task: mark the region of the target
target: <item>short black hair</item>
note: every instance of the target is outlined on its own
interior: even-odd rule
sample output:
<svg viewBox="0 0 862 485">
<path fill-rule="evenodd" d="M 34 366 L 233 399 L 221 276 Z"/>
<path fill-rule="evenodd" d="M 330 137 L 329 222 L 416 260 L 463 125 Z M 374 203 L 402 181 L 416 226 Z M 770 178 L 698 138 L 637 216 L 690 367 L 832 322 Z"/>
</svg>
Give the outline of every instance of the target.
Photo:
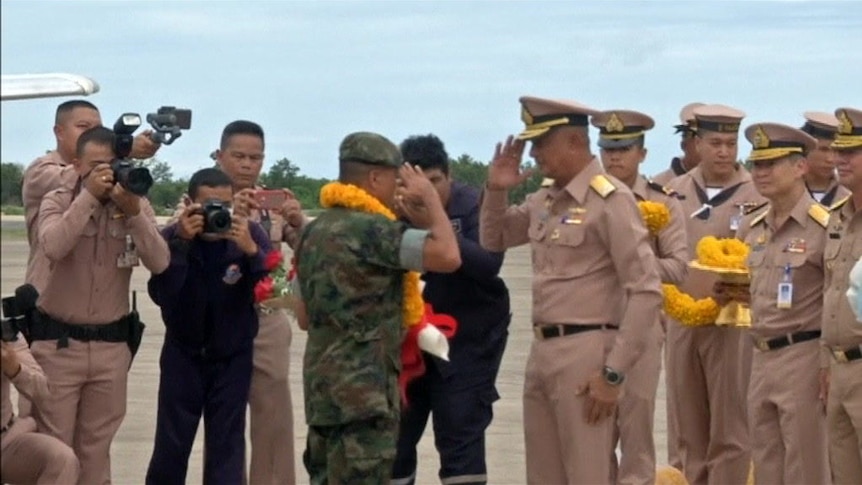
<svg viewBox="0 0 862 485">
<path fill-rule="evenodd" d="M 232 183 L 228 175 L 216 168 L 205 168 L 199 170 L 193 174 L 189 181 L 187 193 L 192 200 L 196 199 L 200 186 L 215 188 L 216 187 L 232 187 Z"/>
<path fill-rule="evenodd" d="M 98 108 L 91 102 L 84 100 L 72 100 L 61 103 L 57 108 L 55 115 L 55 124 L 57 125 L 61 124 L 61 117 L 77 108 L 86 108 L 94 110 L 98 112 Z"/>
<path fill-rule="evenodd" d="M 401 143 L 400 148 L 404 161 L 411 164 L 419 166 L 423 170 L 440 169 L 442 173 L 449 175 L 449 158 L 443 143 L 439 138 L 432 134 L 427 135 L 418 135 L 410 136 Z"/>
<path fill-rule="evenodd" d="M 245 120 L 236 120 L 226 125 L 222 133 L 220 143 L 220 149 L 225 149 L 231 137 L 237 135 L 249 135 L 258 137 L 264 144 L 264 132 L 261 126 L 253 122 Z"/>
<path fill-rule="evenodd" d="M 85 146 L 90 143 L 102 146 L 110 146 L 113 150 L 115 138 L 114 132 L 109 128 L 102 126 L 95 126 L 81 133 L 76 143 L 76 157 L 79 158 L 82 156 Z"/>
</svg>

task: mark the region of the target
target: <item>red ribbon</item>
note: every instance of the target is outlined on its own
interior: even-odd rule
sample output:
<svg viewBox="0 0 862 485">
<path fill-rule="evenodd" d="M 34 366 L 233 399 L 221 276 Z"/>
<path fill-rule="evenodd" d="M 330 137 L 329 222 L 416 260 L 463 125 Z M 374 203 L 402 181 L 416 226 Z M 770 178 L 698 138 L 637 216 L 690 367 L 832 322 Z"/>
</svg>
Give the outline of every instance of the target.
<svg viewBox="0 0 862 485">
<path fill-rule="evenodd" d="M 407 396 L 406 391 L 408 383 L 425 373 L 425 365 L 421 350 L 418 343 L 418 334 L 429 324 L 435 326 L 447 339 L 451 339 L 456 333 L 458 324 L 455 318 L 449 315 L 434 313 L 431 305 L 426 303 L 420 323 L 409 327 L 407 334 L 402 344 L 401 355 L 402 368 L 398 380 L 400 393 L 403 405 L 407 405 Z"/>
</svg>

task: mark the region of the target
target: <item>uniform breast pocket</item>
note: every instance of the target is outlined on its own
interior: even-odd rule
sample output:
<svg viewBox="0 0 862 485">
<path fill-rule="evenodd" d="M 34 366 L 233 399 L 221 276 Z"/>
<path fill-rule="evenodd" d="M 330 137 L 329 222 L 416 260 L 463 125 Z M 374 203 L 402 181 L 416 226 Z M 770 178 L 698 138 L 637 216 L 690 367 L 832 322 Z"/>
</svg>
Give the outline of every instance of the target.
<svg viewBox="0 0 862 485">
<path fill-rule="evenodd" d="M 747 263 L 748 267 L 756 270 L 757 269 L 762 268 L 765 262 L 765 250 L 762 249 L 757 251 L 751 251 L 748 258 Z"/>
<path fill-rule="evenodd" d="M 548 242 L 550 246 L 551 262 L 556 272 L 574 275 L 582 274 L 588 262 L 585 257 L 586 228 L 580 225 L 571 225 L 569 226 L 563 226 L 555 230 L 556 234 L 552 234 Z"/>
</svg>

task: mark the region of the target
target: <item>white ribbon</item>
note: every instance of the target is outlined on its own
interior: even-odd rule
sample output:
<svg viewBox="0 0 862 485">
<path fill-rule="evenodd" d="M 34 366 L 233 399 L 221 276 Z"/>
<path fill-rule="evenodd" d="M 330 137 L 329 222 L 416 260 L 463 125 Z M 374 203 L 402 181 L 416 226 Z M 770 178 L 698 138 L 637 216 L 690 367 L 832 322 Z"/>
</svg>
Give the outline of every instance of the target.
<svg viewBox="0 0 862 485">
<path fill-rule="evenodd" d="M 420 349 L 448 362 L 449 360 L 448 356 L 449 348 L 448 341 L 445 335 L 437 328 L 434 325 L 428 324 L 418 333 L 418 344 Z"/>
</svg>

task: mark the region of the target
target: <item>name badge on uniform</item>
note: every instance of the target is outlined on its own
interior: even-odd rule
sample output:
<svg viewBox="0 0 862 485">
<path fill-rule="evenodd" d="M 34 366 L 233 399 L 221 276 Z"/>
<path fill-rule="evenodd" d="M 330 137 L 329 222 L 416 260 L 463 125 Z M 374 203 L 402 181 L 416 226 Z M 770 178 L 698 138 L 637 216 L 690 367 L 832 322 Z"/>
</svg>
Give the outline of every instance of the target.
<svg viewBox="0 0 862 485">
<path fill-rule="evenodd" d="M 787 309 L 791 308 L 792 304 L 793 285 L 792 283 L 791 268 L 789 264 L 787 264 L 784 269 L 784 274 L 781 281 L 778 286 L 777 304 L 777 308 L 782 309 Z"/>
<path fill-rule="evenodd" d="M 131 235 L 127 234 L 125 237 L 125 250 L 117 257 L 117 268 L 132 268 L 140 265 L 139 257 Z"/>
</svg>

